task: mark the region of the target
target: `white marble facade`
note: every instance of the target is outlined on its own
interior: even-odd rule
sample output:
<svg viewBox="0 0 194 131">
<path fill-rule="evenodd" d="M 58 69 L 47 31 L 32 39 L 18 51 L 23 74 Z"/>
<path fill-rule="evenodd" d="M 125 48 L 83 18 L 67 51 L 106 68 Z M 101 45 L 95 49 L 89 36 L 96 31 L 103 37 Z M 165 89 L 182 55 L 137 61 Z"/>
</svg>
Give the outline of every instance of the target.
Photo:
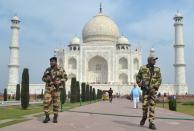
<svg viewBox="0 0 194 131">
<path fill-rule="evenodd" d="M 59 65 L 65 69 L 68 76 L 68 80 L 66 86 L 67 91 L 71 91 L 70 90 L 71 77 L 76 77 L 77 81 L 84 82 L 88 83 L 97 89 L 107 90 L 112 87 L 114 94 L 117 93 L 123 95 L 129 94 L 132 85 L 135 81 L 136 74 L 137 74 L 139 69 L 142 64 L 142 57 L 141 50 L 137 48 L 133 48 L 134 43 L 130 43 L 128 39 L 125 36 L 121 35 L 118 27 L 114 21 L 109 17 L 102 13 L 101 9 L 100 12 L 87 22 L 83 28 L 82 33 L 82 37 L 74 36 L 70 42 L 66 43 L 66 47 L 62 48 L 55 49 L 54 52 L 55 56 L 57 56 Z M 159 90 L 161 94 L 165 93 L 170 94 L 183 94 L 188 93 L 188 89 L 186 85 L 185 70 L 184 57 L 184 48 L 182 32 L 182 21 L 176 21 L 175 17 L 176 18 L 180 18 L 182 20 L 183 16 L 177 16 L 177 15 L 173 18 L 175 19 L 175 55 L 175 75 L 175 84 L 162 84 Z M 16 89 L 16 83 L 9 82 L 14 74 L 14 79 L 18 79 L 18 75 L 16 71 L 16 73 L 9 73 L 8 94 L 14 94 Z M 30 94 L 40 94 L 44 88 L 44 84 L 30 84 Z M 19 70 L 19 64 L 10 64 L 9 66 L 10 72 L 14 67 L 18 67 L 16 70 Z M 19 38 L 18 32 L 14 33 L 14 29 L 18 31 L 19 28 L 14 28 L 13 31 L 14 38 Z M 19 47 L 11 46 L 11 53 L 14 53 L 13 49 L 19 52 Z M 176 73 L 181 71 L 181 69 L 185 71 L 180 75 Z M 156 53 L 152 48 L 150 54 Z M 10 57 L 11 61 L 16 58 Z M 184 80 L 179 79 L 177 78 L 184 78 Z M 19 62 L 19 58 L 15 60 Z M 146 59 L 147 55 L 143 57 Z M 181 62 L 177 60 L 182 60 Z M 13 41 L 11 45 L 13 45 Z"/>
<path fill-rule="evenodd" d="M 131 44 L 126 37 L 120 35 L 119 29 L 115 23 L 109 17 L 104 14 L 100 12 L 89 21 L 84 27 L 82 31 L 82 40 L 76 36 L 71 39 L 68 45 L 68 48 L 60 49 L 55 49 L 55 54 L 58 58 L 60 65 L 64 67 L 68 75 L 67 87 L 69 87 L 71 82 L 71 77 L 76 77 L 77 81 L 84 82 L 91 84 L 97 88 L 107 87 L 104 89 L 108 89 L 110 87 L 115 88 L 115 92 L 118 92 L 117 85 L 122 85 L 127 87 L 135 81 L 135 75 L 137 74 L 138 70 L 141 65 L 141 51 L 138 49 L 132 50 Z M 129 92 L 128 87 L 127 92 Z"/>
</svg>

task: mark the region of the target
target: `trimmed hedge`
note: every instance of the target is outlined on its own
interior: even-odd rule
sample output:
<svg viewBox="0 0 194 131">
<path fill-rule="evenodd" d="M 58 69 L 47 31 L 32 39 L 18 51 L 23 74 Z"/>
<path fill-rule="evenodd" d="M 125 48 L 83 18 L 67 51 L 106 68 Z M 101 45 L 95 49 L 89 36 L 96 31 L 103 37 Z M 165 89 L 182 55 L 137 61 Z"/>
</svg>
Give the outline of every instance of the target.
<svg viewBox="0 0 194 131">
<path fill-rule="evenodd" d="M 83 83 L 81 85 L 81 98 L 84 103 L 86 100 L 86 85 L 87 84 Z"/>
<path fill-rule="evenodd" d="M 22 82 L 21 86 L 22 84 L 21 91 L 21 103 L 22 109 L 27 109 L 29 105 L 29 76 L 28 69 L 26 68 L 24 68 L 22 75 Z"/>
<path fill-rule="evenodd" d="M 20 100 L 21 95 L 20 92 L 20 84 L 17 84 L 16 87 L 16 100 Z"/>
<path fill-rule="evenodd" d="M 169 99 L 169 103 L 168 101 L 169 105 L 169 109 L 173 111 L 176 111 L 177 110 L 176 105 L 176 100 L 175 96 L 171 96 Z"/>
</svg>

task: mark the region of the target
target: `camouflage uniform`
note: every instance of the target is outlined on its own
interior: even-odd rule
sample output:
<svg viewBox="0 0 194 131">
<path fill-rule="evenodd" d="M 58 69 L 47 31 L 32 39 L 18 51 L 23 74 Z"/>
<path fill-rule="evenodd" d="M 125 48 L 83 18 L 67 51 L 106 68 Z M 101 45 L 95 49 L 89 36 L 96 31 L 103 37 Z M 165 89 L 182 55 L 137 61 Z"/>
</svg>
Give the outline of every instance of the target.
<svg viewBox="0 0 194 131">
<path fill-rule="evenodd" d="M 159 67 L 152 67 L 148 65 L 146 65 L 141 67 L 136 77 L 136 80 L 137 84 L 138 84 L 143 81 L 145 85 L 148 89 L 148 91 L 144 90 L 142 86 L 143 94 L 143 103 L 142 107 L 143 111 L 143 119 L 147 120 L 148 107 L 149 109 L 149 122 L 152 123 L 154 122 L 155 114 L 155 97 L 158 89 L 161 84 L 162 80 L 161 76 L 160 69 Z"/>
<path fill-rule="evenodd" d="M 57 69 L 54 69 L 50 67 L 46 69 L 42 78 L 42 80 L 46 83 L 45 87 L 44 100 L 43 99 L 44 110 L 45 114 L 49 114 L 49 108 L 52 103 L 53 105 L 53 110 L 54 114 L 58 114 L 59 110 L 60 100 L 60 88 L 64 88 L 65 83 L 67 80 L 67 76 L 65 70 L 61 67 L 57 66 Z M 48 75 L 51 77 L 51 81 L 47 81 L 46 78 L 47 74 Z M 60 84 L 56 85 L 55 82 L 56 81 L 60 81 Z"/>
</svg>

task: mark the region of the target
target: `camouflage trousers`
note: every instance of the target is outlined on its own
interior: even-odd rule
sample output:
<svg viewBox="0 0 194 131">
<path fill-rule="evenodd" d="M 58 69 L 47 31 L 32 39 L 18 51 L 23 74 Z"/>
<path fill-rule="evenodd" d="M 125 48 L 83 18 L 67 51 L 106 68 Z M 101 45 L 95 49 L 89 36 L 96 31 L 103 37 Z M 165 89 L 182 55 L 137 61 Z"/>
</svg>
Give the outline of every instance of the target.
<svg viewBox="0 0 194 131">
<path fill-rule="evenodd" d="M 58 114 L 59 110 L 60 102 L 60 92 L 57 90 L 55 90 L 51 87 L 47 87 L 46 86 L 44 95 L 43 106 L 44 112 L 49 114 L 49 109 L 52 104 L 53 106 L 53 112 L 54 114 Z"/>
<path fill-rule="evenodd" d="M 149 122 L 152 123 L 154 122 L 155 116 L 155 102 L 156 98 L 155 96 L 156 92 L 154 91 L 147 93 L 143 92 L 143 102 L 142 106 L 143 112 L 143 119 L 147 119 L 148 111 L 149 109 Z"/>
</svg>

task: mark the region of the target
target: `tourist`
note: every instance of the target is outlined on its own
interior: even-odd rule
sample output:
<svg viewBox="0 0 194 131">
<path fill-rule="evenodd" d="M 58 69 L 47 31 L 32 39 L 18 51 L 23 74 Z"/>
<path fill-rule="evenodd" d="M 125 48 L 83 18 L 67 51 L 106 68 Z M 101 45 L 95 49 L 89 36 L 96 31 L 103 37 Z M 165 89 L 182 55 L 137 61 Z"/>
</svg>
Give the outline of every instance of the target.
<svg viewBox="0 0 194 131">
<path fill-rule="evenodd" d="M 112 96 L 113 92 L 112 88 L 111 87 L 108 91 L 109 97 L 109 102 L 112 103 L 113 95 Z"/>
<path fill-rule="evenodd" d="M 138 105 L 141 94 L 141 92 L 139 88 L 139 86 L 138 88 L 136 84 L 134 84 L 132 89 L 131 92 L 131 98 L 133 102 L 133 108 L 136 109 L 138 108 Z"/>
</svg>

